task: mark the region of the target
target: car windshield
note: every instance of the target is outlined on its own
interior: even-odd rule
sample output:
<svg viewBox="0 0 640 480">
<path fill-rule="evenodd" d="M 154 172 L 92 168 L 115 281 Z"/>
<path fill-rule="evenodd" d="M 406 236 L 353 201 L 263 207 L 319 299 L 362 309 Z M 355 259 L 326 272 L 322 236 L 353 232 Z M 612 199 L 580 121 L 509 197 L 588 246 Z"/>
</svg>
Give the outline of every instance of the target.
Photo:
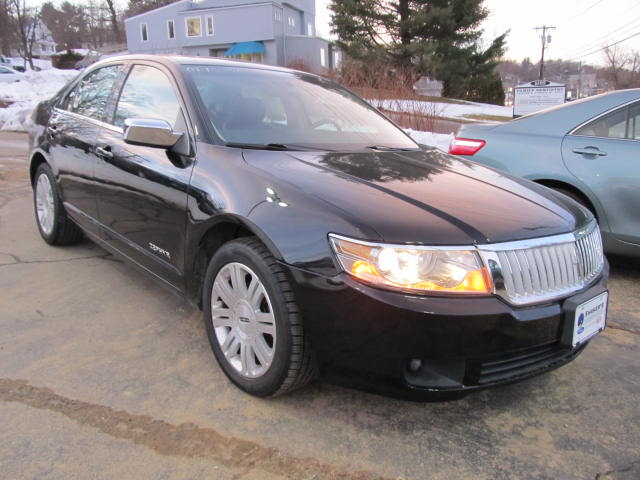
<svg viewBox="0 0 640 480">
<path fill-rule="evenodd" d="M 316 76 L 298 72 L 288 72 L 233 66 L 183 65 L 184 73 L 194 84 L 211 124 L 222 141 L 232 146 L 251 145 L 257 147 L 266 146 L 297 149 L 354 150 L 369 148 L 394 149 L 415 149 L 420 148 L 404 132 L 380 115 L 375 109 L 334 82 Z"/>
</svg>

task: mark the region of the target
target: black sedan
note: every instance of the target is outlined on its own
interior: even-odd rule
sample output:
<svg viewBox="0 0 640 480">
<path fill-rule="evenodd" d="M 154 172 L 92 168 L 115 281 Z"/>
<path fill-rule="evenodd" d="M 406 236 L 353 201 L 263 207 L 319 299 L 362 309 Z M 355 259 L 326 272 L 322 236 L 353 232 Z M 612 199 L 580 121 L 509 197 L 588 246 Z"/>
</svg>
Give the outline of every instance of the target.
<svg viewBox="0 0 640 480">
<path fill-rule="evenodd" d="M 30 161 L 37 224 L 44 241 L 55 246 L 74 243 L 85 235 L 200 305 L 213 352 L 224 373 L 240 388 L 258 397 L 284 393 L 306 384 L 320 373 L 323 378 L 386 393 L 426 398 L 434 392 L 464 392 L 531 376 L 569 362 L 606 325 L 607 273 L 598 226 L 589 211 L 567 197 L 540 186 L 419 145 L 367 103 L 331 81 L 306 73 L 228 61 L 182 57 L 124 56 L 97 63 L 33 113 Z"/>
</svg>

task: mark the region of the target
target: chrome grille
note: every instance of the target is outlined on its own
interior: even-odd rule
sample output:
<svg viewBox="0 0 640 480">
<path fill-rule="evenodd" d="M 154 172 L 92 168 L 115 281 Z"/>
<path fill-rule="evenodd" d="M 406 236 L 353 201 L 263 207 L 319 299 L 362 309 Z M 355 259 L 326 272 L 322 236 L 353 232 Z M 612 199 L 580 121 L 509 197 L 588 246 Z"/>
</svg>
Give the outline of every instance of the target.
<svg viewBox="0 0 640 480">
<path fill-rule="evenodd" d="M 602 243 L 599 229 L 595 223 L 587 228 L 574 233 L 519 242 L 481 246 L 479 250 L 492 275 L 497 293 L 514 304 L 525 304 L 553 299 L 583 288 L 601 272 L 604 262 Z"/>
</svg>

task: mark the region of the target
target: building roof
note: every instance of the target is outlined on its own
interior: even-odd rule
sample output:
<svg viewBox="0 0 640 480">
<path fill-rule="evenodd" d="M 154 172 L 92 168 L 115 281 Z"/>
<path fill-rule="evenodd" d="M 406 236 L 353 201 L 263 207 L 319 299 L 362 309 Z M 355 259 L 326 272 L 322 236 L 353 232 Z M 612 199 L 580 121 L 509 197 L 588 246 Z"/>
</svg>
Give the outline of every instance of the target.
<svg viewBox="0 0 640 480">
<path fill-rule="evenodd" d="M 170 7 L 174 7 L 179 4 L 188 4 L 186 9 L 178 11 L 179 14 L 195 12 L 201 12 L 209 10 L 215 10 L 237 8 L 244 8 L 249 6 L 268 5 L 275 5 L 280 7 L 284 4 L 299 11 L 297 7 L 286 2 L 264 1 L 257 1 L 254 3 L 249 3 L 233 5 L 234 4 L 193 8 L 189 8 L 194 5 L 198 5 L 199 2 L 195 2 L 188 0 L 182 0 L 151 10 L 147 11 L 125 19 L 124 21 L 127 22 L 136 18 L 145 16 Z"/>
</svg>

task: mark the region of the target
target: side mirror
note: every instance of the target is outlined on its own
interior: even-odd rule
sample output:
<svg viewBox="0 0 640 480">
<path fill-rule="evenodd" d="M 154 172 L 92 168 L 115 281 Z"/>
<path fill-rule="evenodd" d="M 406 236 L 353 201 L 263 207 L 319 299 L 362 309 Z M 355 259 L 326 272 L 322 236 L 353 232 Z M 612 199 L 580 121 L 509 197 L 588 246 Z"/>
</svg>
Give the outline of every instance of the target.
<svg viewBox="0 0 640 480">
<path fill-rule="evenodd" d="M 128 118 L 124 122 L 124 131 L 123 136 L 126 143 L 137 145 L 168 149 L 174 146 L 183 135 L 183 132 L 175 132 L 166 121 L 157 119 Z"/>
</svg>

